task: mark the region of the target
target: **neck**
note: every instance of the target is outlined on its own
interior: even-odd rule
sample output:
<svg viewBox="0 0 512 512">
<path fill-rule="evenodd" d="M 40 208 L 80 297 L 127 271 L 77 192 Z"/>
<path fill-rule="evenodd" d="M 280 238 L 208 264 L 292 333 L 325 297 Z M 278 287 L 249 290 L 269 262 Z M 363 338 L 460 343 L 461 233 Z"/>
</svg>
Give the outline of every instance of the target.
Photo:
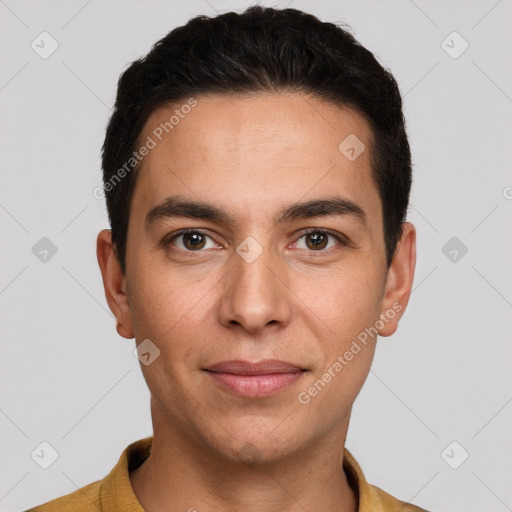
<svg viewBox="0 0 512 512">
<path fill-rule="evenodd" d="M 262 461 L 255 457 L 251 462 L 251 447 L 247 447 L 247 454 L 244 463 L 228 459 L 201 444 L 186 433 L 168 422 L 168 418 L 155 413 L 152 400 L 154 435 L 151 455 L 140 467 L 130 473 L 130 480 L 137 499 L 147 512 L 197 511 L 204 512 L 242 510 L 249 512 L 302 512 L 306 510 L 321 510 L 325 512 L 357 512 L 357 494 L 350 486 L 342 466 L 342 457 L 348 424 L 348 418 L 344 429 L 335 428 L 333 433 L 297 452 L 272 461 Z M 252 447 L 256 455 L 258 448 Z"/>
</svg>

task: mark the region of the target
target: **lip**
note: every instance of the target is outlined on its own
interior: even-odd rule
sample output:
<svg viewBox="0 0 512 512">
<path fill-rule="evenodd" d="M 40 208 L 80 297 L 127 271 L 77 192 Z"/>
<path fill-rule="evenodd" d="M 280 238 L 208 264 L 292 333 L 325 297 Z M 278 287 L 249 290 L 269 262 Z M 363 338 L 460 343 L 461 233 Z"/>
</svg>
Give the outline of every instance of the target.
<svg viewBox="0 0 512 512">
<path fill-rule="evenodd" d="M 306 370 L 290 363 L 278 360 L 266 360 L 253 363 L 241 360 L 232 360 L 217 363 L 203 370 L 214 379 L 219 385 L 237 395 L 249 398 L 254 398 L 272 395 L 289 387 L 299 379 Z"/>
</svg>

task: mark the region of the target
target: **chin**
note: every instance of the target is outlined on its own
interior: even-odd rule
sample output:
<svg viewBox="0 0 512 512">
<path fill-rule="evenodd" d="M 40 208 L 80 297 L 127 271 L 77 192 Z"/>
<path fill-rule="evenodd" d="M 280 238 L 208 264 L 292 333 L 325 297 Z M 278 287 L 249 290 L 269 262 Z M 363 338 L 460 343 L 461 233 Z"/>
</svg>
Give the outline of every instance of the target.
<svg viewBox="0 0 512 512">
<path fill-rule="evenodd" d="M 253 418 L 253 426 L 252 430 L 247 429 L 231 429 L 218 433 L 220 437 L 215 439 L 210 436 L 206 441 L 217 455 L 234 463 L 239 463 L 251 466 L 258 464 L 270 464 L 278 462 L 284 459 L 302 448 L 302 444 L 297 441 L 300 436 L 294 436 L 288 424 L 286 433 L 276 428 L 277 423 L 274 422 L 271 428 L 266 428 L 261 431 L 255 431 Z"/>
</svg>

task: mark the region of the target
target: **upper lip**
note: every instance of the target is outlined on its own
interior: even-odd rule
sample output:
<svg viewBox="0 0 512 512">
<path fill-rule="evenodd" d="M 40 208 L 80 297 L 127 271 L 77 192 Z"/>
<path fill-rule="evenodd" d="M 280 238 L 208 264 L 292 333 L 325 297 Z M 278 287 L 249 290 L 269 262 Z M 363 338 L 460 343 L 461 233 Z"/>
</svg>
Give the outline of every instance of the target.
<svg viewBox="0 0 512 512">
<path fill-rule="evenodd" d="M 284 361 L 272 359 L 273 360 L 264 360 L 257 362 L 251 362 L 240 360 L 232 360 L 219 362 L 204 369 L 213 372 L 243 375 L 261 375 L 281 373 L 291 373 L 303 371 L 301 367 L 295 365 Z"/>
</svg>

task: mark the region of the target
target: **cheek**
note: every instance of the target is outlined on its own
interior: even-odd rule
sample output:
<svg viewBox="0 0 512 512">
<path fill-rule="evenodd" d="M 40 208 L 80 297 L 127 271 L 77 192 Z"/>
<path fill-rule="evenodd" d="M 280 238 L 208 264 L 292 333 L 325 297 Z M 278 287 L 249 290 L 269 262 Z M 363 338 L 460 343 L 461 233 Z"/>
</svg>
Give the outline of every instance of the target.
<svg viewBox="0 0 512 512">
<path fill-rule="evenodd" d="M 348 266 L 336 272 L 331 271 L 322 276 L 317 271 L 316 275 L 305 275 L 296 281 L 297 294 L 303 301 L 307 309 L 318 318 L 338 341 L 340 336 L 345 340 L 351 336 L 355 336 L 366 327 L 374 323 L 379 317 L 380 308 L 379 285 L 376 272 L 371 268 L 360 266 Z"/>
<path fill-rule="evenodd" d="M 174 366 L 177 362 L 188 367 L 201 353 L 205 336 L 205 326 L 211 323 L 214 313 L 214 304 L 211 300 L 216 296 L 212 285 L 196 278 L 192 279 L 178 273 L 171 273 L 167 268 L 159 272 L 156 266 L 145 265 L 143 270 L 140 266 L 136 279 L 137 285 L 130 290 L 130 305 L 136 340 L 140 342 L 147 338 L 158 346 L 167 365 Z"/>
<path fill-rule="evenodd" d="M 131 275 L 129 292 L 130 306 L 135 331 L 136 339 L 151 338 L 160 339 L 175 326 L 190 308 L 189 303 L 190 299 L 190 286 L 185 294 L 182 286 L 177 279 L 171 279 L 169 273 L 160 273 L 157 267 L 149 263 L 135 266 Z"/>
<path fill-rule="evenodd" d="M 333 420 L 337 416 L 345 414 L 350 410 L 366 379 L 371 366 L 375 347 L 375 343 L 369 343 L 365 346 L 358 343 L 360 351 L 353 354 L 352 359 L 348 361 L 345 354 L 340 359 L 345 362 L 336 361 L 338 365 L 334 363 L 327 367 L 322 375 L 319 375 L 313 385 L 305 392 L 310 394 L 312 404 L 318 416 Z M 315 397 L 311 396 L 312 393 L 316 393 Z M 348 353 L 354 353 L 350 349 Z"/>
</svg>

